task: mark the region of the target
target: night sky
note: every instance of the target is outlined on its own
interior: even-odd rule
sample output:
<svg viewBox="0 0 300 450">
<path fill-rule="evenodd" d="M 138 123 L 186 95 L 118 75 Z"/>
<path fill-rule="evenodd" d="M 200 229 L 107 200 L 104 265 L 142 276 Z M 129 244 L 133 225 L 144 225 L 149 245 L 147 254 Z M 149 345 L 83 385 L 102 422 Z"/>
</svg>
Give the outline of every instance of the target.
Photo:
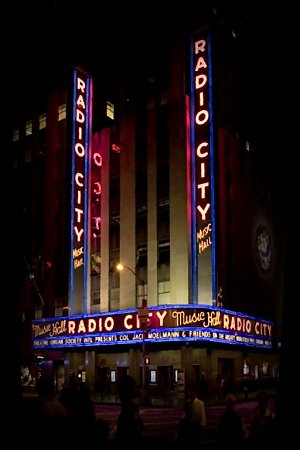
<svg viewBox="0 0 300 450">
<path fill-rule="evenodd" d="M 285 2 L 286 10 L 270 1 L 215 1 L 211 0 L 201 1 L 185 0 L 147 1 L 107 2 L 88 0 L 78 7 L 71 1 L 30 0 L 17 3 L 10 1 L 2 3 L 0 30 L 2 69 L 4 80 L 5 116 L 13 118 L 23 109 L 35 101 L 46 86 L 54 86 L 66 68 L 78 65 L 95 74 L 107 87 L 121 76 L 132 80 L 151 72 L 151 67 L 159 68 L 170 36 L 175 36 L 181 30 L 193 30 L 205 23 L 222 25 L 233 29 L 245 51 L 249 66 L 245 71 L 252 84 L 249 108 L 249 116 L 260 135 L 264 137 L 263 127 L 275 127 L 277 131 L 283 126 L 287 126 L 285 113 L 290 106 L 289 100 L 293 95 L 297 45 L 299 35 L 293 9 Z"/>
</svg>

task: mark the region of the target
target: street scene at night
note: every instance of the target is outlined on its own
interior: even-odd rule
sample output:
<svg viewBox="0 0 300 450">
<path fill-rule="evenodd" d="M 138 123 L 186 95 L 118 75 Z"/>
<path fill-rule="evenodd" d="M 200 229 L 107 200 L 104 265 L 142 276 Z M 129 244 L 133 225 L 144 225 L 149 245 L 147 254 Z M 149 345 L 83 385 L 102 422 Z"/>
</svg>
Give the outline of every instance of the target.
<svg viewBox="0 0 300 450">
<path fill-rule="evenodd" d="M 1 408 L 5 449 L 44 450 L 95 448 L 111 449 L 190 448 L 243 450 L 284 448 L 293 449 L 298 435 L 297 419 L 299 402 L 297 350 L 298 334 L 298 210 L 297 206 L 298 148 L 296 103 L 299 74 L 299 27 L 293 6 L 251 1 L 184 1 L 107 3 L 88 0 L 79 7 L 66 1 L 29 1 L 16 6 L 12 1 L 4 6 L 0 35 L 3 73 L 0 142 L 3 157 L 1 178 L 3 306 L 1 310 L 2 382 Z"/>
<path fill-rule="evenodd" d="M 146 445 L 159 447 L 161 442 L 171 447 L 175 445 L 177 428 L 179 421 L 183 414 L 182 408 L 156 407 L 140 407 L 140 413 L 144 423 L 144 437 Z M 205 432 L 205 437 L 203 445 L 207 448 L 215 448 L 218 432 L 218 427 L 220 419 L 224 411 L 224 405 L 211 406 L 206 409 L 207 426 Z M 97 418 L 104 419 L 109 423 L 110 428 L 110 432 L 107 444 L 108 447 L 113 447 L 116 431 L 117 419 L 120 409 L 119 405 L 103 405 L 95 404 Z M 241 401 L 237 403 L 236 409 L 242 417 L 246 436 L 249 432 L 249 422 L 256 405 L 256 400 L 252 398 L 247 401 Z M 270 400 L 270 405 L 275 412 L 276 410 L 276 399 L 271 395 Z M 162 421 L 162 415 L 164 418 Z"/>
</svg>

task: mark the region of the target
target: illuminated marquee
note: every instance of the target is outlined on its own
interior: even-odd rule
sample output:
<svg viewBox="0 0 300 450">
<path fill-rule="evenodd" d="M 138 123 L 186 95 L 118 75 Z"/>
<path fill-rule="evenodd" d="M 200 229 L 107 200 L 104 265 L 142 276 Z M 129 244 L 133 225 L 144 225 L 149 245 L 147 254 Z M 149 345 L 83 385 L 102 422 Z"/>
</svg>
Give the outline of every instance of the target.
<svg viewBox="0 0 300 450">
<path fill-rule="evenodd" d="M 73 121 L 72 144 L 72 172 L 71 215 L 71 251 L 70 274 L 70 302 L 71 312 L 78 308 L 82 303 L 82 299 L 84 299 L 84 310 L 86 310 L 87 249 L 88 200 L 90 143 L 91 103 L 91 79 L 86 73 L 77 68 L 74 72 L 73 99 Z"/>
<path fill-rule="evenodd" d="M 266 348 L 272 348 L 273 327 L 271 322 L 226 310 L 202 305 L 198 306 L 190 305 L 179 306 L 175 305 L 168 305 L 164 307 L 149 307 L 149 313 L 151 328 L 146 333 L 146 341 L 151 342 L 174 341 L 211 341 L 229 344 L 256 346 Z M 77 316 L 37 320 L 32 322 L 33 348 L 52 348 L 59 347 L 108 345 L 120 343 L 140 343 L 144 339 L 138 315 L 138 308 L 125 311 L 112 313 L 100 313 L 91 315 Z"/>
<path fill-rule="evenodd" d="M 211 78 L 210 47 L 209 35 L 206 31 L 193 35 L 191 39 L 190 62 L 190 117 L 192 177 L 192 224 L 193 260 L 195 265 L 194 272 L 194 282 L 197 286 L 196 293 L 199 303 L 212 304 L 212 300 L 215 296 L 215 274 L 214 270 L 215 262 L 214 254 L 215 250 L 214 227 L 214 205 L 213 146 Z"/>
</svg>

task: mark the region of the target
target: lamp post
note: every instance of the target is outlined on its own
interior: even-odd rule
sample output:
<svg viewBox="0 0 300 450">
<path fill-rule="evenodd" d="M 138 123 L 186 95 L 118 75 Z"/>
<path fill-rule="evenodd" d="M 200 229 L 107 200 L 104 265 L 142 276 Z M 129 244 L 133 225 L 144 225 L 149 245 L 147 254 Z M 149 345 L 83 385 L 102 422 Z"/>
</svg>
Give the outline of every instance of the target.
<svg viewBox="0 0 300 450">
<path fill-rule="evenodd" d="M 144 293 L 144 286 L 145 284 L 143 279 L 136 274 L 130 267 L 125 265 L 121 263 L 118 263 L 116 266 L 116 267 L 118 271 L 122 271 L 124 268 L 130 271 L 140 282 L 143 287 L 143 295 Z"/>
<path fill-rule="evenodd" d="M 142 278 L 137 275 L 135 271 L 128 266 L 121 263 L 117 263 L 116 267 L 118 271 L 122 271 L 124 268 L 130 271 L 136 278 L 140 283 L 142 287 L 142 304 L 139 310 L 138 315 L 140 323 L 141 328 L 143 333 L 142 348 L 142 359 L 143 357 L 142 366 L 142 385 L 143 397 L 145 394 L 146 380 L 145 363 L 146 351 L 145 347 L 146 329 L 149 313 L 147 305 L 147 301 L 145 297 L 145 282 Z"/>
</svg>

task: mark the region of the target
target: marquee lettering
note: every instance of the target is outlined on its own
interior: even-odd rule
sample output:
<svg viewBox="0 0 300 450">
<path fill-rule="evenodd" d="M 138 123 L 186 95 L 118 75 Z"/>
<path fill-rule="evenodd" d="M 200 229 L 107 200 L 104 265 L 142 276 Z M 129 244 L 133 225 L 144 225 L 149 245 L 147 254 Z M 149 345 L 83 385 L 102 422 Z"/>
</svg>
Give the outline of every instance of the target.
<svg viewBox="0 0 300 450">
<path fill-rule="evenodd" d="M 172 340 L 189 339 L 193 340 L 202 339 L 232 342 L 267 347 L 272 347 L 272 339 L 273 327 L 272 323 L 249 316 L 242 315 L 219 308 L 212 308 L 203 306 L 187 307 L 174 306 L 166 308 L 149 308 L 150 327 L 146 332 L 147 339 L 154 340 Z M 54 318 L 45 323 L 45 319 L 32 321 L 33 347 L 70 346 L 78 344 L 91 345 L 132 341 L 142 342 L 143 337 L 137 309 L 124 313 L 100 313 L 89 316 L 70 316 L 60 319 Z"/>
</svg>

